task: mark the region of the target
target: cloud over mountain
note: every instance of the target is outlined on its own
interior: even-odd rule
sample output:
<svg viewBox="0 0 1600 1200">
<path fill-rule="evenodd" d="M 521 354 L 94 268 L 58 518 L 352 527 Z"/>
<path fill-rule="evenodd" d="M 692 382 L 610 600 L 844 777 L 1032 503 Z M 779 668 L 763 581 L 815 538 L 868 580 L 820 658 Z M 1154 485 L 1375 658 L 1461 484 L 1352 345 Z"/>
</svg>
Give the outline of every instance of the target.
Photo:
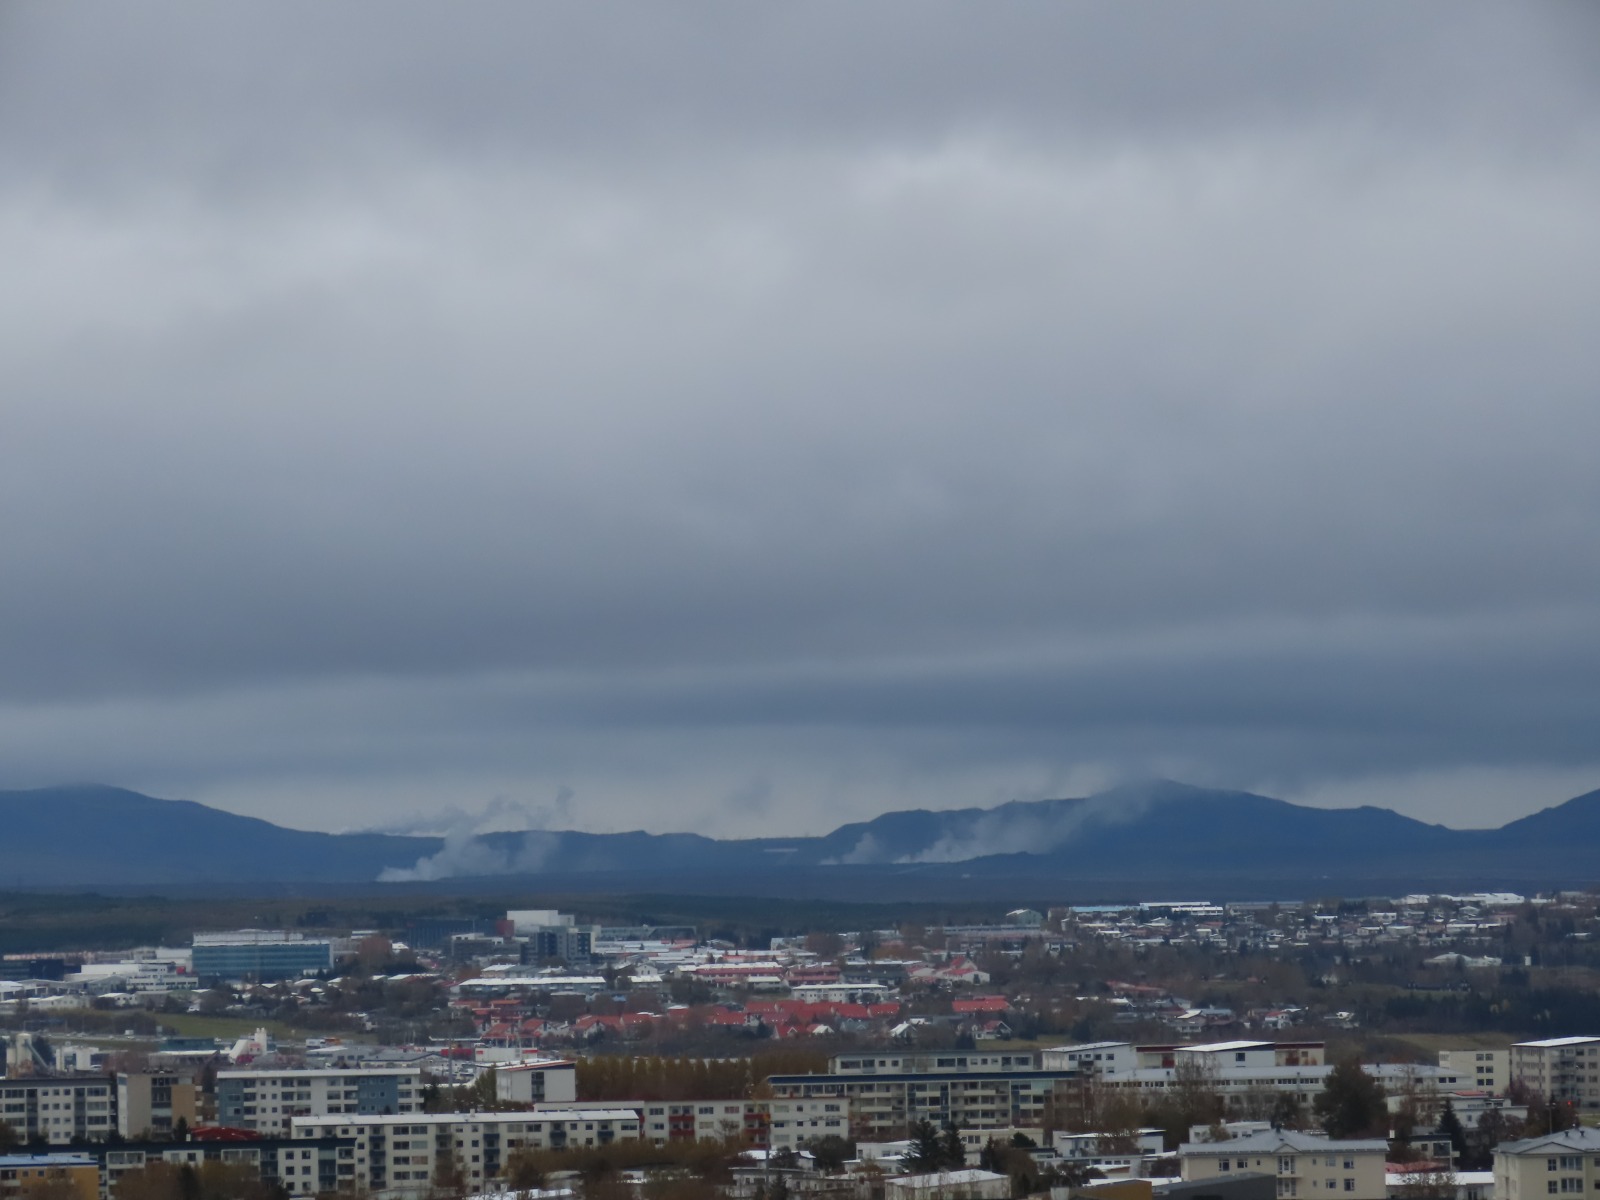
<svg viewBox="0 0 1600 1200">
<path fill-rule="evenodd" d="M 101 777 L 332 829 L 380 825 L 406 811 L 542 803 L 568 786 L 580 828 L 792 833 L 892 809 L 1068 794 L 1159 773 L 1348 802 L 1377 787 L 1427 815 L 1490 823 L 1587 787 L 1600 708 L 1600 486 L 1589 459 L 1600 436 L 1600 304 L 1599 16 L 1586 7 L 1449 1 L 1378 10 L 1222 3 L 1150 17 L 1131 8 L 954 5 L 483 7 L 471 23 L 428 5 L 351 3 L 300 12 L 161 2 L 86 16 L 62 5 L 13 6 L 0 15 L 0 355 L 7 377 L 0 455 L 0 696 L 6 785 Z"/>
</svg>

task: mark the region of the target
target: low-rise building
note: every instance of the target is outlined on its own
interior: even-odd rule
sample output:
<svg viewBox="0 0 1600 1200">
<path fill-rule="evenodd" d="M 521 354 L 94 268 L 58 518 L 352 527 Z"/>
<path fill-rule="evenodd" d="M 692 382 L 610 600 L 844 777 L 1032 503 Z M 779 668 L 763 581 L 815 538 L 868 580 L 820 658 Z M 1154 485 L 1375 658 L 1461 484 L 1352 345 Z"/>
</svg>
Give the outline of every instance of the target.
<svg viewBox="0 0 1600 1200">
<path fill-rule="evenodd" d="M 1335 1200 L 1384 1200 L 1386 1193 L 1385 1160 L 1389 1144 L 1383 1139 L 1334 1140 L 1315 1135 L 1285 1130 L 1273 1130 L 1223 1142 L 1185 1143 L 1178 1150 L 1182 1179 L 1192 1181 L 1237 1174 L 1265 1172 L 1276 1176 L 1279 1200 Z"/>
<path fill-rule="evenodd" d="M 1551 1196 L 1588 1196 L 1600 1191 L 1600 1129 L 1581 1126 L 1560 1132 L 1499 1145 L 1494 1154 L 1494 1200 L 1544 1200 Z"/>
<path fill-rule="evenodd" d="M 884 1200 L 1006 1200 L 1011 1195 L 1009 1176 L 978 1169 L 959 1169 L 927 1174 L 909 1175 L 884 1181 Z"/>
</svg>

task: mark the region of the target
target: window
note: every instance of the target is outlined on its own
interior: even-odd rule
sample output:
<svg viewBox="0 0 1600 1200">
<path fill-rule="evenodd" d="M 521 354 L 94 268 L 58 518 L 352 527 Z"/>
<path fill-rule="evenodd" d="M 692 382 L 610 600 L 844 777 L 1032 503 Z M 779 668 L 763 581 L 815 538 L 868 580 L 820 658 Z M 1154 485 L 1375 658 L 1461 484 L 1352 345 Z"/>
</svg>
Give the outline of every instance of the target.
<svg viewBox="0 0 1600 1200">
<path fill-rule="evenodd" d="M 1355 1192 L 1355 1180 L 1352 1178 L 1345 1178 L 1343 1182 L 1343 1190 L 1347 1192 Z"/>
</svg>

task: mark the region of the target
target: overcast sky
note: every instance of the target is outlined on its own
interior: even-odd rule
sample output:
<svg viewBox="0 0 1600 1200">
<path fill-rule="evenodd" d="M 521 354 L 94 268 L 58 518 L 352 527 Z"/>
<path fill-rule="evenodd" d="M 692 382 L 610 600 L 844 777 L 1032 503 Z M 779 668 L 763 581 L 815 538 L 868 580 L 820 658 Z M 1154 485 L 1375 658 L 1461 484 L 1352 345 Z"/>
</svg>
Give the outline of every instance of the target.
<svg viewBox="0 0 1600 1200">
<path fill-rule="evenodd" d="M 872 3 L 84 4 L 17 0 L 0 16 L 0 787 L 100 780 L 323 829 L 405 825 L 447 809 L 592 829 L 811 832 L 894 807 L 983 805 L 1159 774 L 1326 804 L 1380 803 L 1451 825 L 1493 825 L 1600 784 L 1600 9 L 1582 3 Z"/>
</svg>

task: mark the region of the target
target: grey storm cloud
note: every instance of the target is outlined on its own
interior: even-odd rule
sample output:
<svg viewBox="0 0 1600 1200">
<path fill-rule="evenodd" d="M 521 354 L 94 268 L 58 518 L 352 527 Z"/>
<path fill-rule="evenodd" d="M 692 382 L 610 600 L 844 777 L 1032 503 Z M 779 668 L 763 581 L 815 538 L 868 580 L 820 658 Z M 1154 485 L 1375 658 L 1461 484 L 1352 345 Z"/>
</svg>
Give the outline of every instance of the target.
<svg viewBox="0 0 1600 1200">
<path fill-rule="evenodd" d="M 1600 715 L 1600 411 L 1599 18 L 1587 5 L 1449 3 L 1379 9 L 1338 5 L 480 5 L 469 17 L 440 5 L 10 5 L 0 11 L 0 566 L 0 786 L 92 777 L 324 827 L 386 825 L 414 812 L 447 832 L 573 794 L 578 826 L 802 831 L 907 803 L 978 804 L 1160 772 L 1347 803 L 1373 793 L 1432 818 L 1485 823 L 1556 800 L 1600 765 L 1591 734 Z"/>
</svg>

